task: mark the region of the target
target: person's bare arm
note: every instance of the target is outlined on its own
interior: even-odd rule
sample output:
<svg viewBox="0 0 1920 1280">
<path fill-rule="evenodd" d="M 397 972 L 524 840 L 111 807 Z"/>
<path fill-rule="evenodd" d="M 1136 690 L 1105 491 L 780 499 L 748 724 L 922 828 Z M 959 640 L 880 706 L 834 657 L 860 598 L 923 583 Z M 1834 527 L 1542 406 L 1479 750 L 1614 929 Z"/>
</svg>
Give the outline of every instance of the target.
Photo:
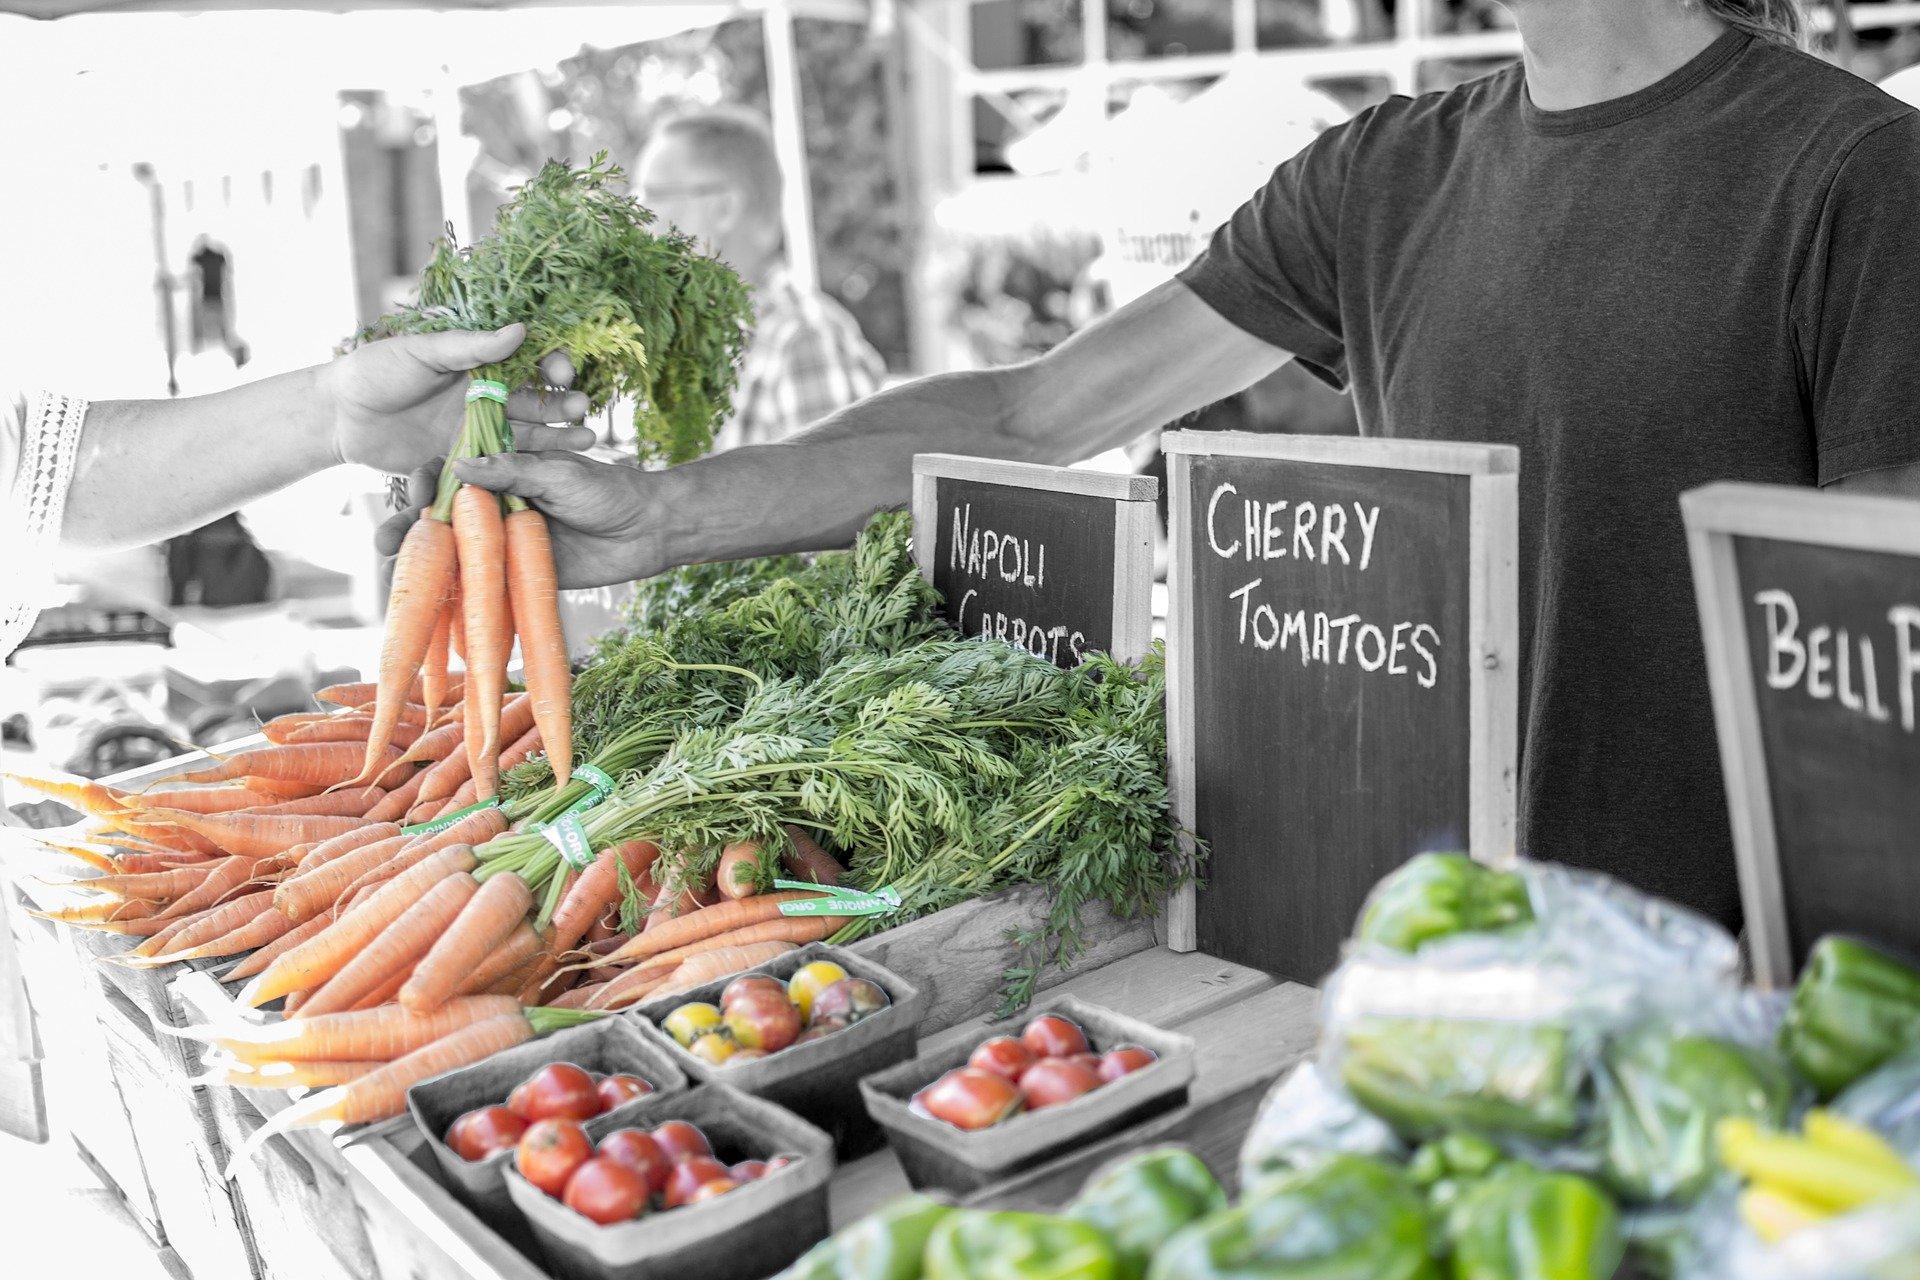
<svg viewBox="0 0 1920 1280">
<path fill-rule="evenodd" d="M 648 472 L 568 455 L 507 455 L 457 464 L 463 480 L 527 497 L 551 517 L 562 586 L 594 586 L 652 575 L 674 565 L 845 545 L 870 514 L 908 499 L 913 454 L 949 452 L 1055 464 L 1083 459 L 1199 409 L 1268 375 L 1290 356 L 1224 320 L 1182 284 L 1170 282 L 1105 318 L 1038 360 L 1004 369 L 933 376 L 872 396 L 784 443 L 741 449 L 662 472 Z M 383 546 L 395 547 L 406 522 L 396 519 L 383 532 Z"/>
<path fill-rule="evenodd" d="M 1866 471 L 1842 478 L 1824 487 L 1830 492 L 1920 499 L 1920 462 L 1905 465 Z"/>
<path fill-rule="evenodd" d="M 88 408 L 66 502 L 61 542 L 76 549 L 99 550 L 143 544 L 185 532 L 315 472 L 343 462 L 357 462 L 401 474 L 447 448 L 461 421 L 467 370 L 512 353 L 524 334 L 518 325 L 494 333 L 453 332 L 395 338 L 371 344 L 329 364 L 273 377 L 218 393 L 180 400 L 95 402 Z M 520 395 L 508 405 L 522 448 L 585 447 L 593 437 L 583 428 L 557 430 L 532 424 L 583 416 L 584 397 Z"/>
</svg>

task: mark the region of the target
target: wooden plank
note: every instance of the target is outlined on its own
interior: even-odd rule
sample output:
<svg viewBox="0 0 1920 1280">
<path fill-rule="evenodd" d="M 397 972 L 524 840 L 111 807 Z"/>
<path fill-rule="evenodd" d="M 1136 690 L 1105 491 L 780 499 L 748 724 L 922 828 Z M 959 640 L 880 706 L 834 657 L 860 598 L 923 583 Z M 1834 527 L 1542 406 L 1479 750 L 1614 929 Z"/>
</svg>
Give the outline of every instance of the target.
<svg viewBox="0 0 1920 1280">
<path fill-rule="evenodd" d="M 1682 512 L 1689 526 L 1733 535 L 1771 538 L 1845 548 L 1881 550 L 1920 556 L 1920 521 L 1915 521 L 1913 500 L 1905 498 L 1846 494 L 1801 487 L 1742 483 L 1715 483 L 1681 495 Z"/>
<path fill-rule="evenodd" d="M 1168 621 L 1166 699 L 1169 796 L 1185 853 L 1194 855 L 1193 829 L 1195 808 L 1193 694 L 1193 607 L 1191 591 L 1171 591 Z M 1183 452 L 1168 452 L 1169 506 L 1168 532 L 1171 554 L 1169 583 L 1192 582 L 1193 565 L 1190 499 L 1191 457 Z M 1164 913 L 1166 944 L 1176 952 L 1191 952 L 1197 948 L 1197 886 L 1190 882 L 1171 893 Z"/>
<path fill-rule="evenodd" d="M 1136 502 L 1157 500 L 1158 482 L 1153 476 L 1036 464 L 974 456 L 936 453 L 915 454 L 913 465 L 913 476 L 947 477 L 970 481 Z"/>
<path fill-rule="evenodd" d="M 533 1261 L 523 1256 L 449 1193 L 430 1170 L 420 1136 L 411 1129 L 353 1144 L 343 1152 L 349 1176 L 349 1186 L 365 1217 L 372 1254 L 382 1280 L 546 1280 L 546 1273 Z"/>
<path fill-rule="evenodd" d="M 1163 434 L 1161 448 L 1167 454 L 1201 454 L 1274 459 L 1373 468 L 1414 470 L 1465 475 L 1516 475 L 1518 470 L 1518 452 L 1510 447 L 1464 442 L 1446 442 L 1342 436 L 1279 435 L 1229 431 L 1174 431 Z"/>
<path fill-rule="evenodd" d="M 316 1145 L 293 1133 L 271 1138 L 234 1165 L 234 1185 L 262 1280 L 360 1280 L 374 1272 L 373 1255 L 361 1210 L 348 1189 L 344 1163 L 328 1144 Z M 279 1090 L 212 1090 L 212 1109 L 219 1138 L 228 1151 L 240 1151 L 274 1109 L 269 1099 L 288 1100 Z"/>
<path fill-rule="evenodd" d="M 1471 481 L 1469 613 L 1470 744 L 1468 848 L 1476 859 L 1500 866 L 1511 862 L 1516 855 L 1518 716 L 1518 537 L 1517 484 L 1509 477 L 1475 477 Z"/>
</svg>

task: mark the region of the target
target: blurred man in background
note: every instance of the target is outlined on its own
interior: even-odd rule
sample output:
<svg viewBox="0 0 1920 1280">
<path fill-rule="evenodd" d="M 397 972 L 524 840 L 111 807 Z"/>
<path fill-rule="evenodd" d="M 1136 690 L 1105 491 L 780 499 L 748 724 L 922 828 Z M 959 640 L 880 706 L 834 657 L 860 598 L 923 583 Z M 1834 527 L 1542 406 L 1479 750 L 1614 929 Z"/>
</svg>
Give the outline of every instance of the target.
<svg viewBox="0 0 1920 1280">
<path fill-rule="evenodd" d="M 786 263 L 781 212 L 783 179 L 770 128 L 761 116 L 741 108 L 714 108 L 674 117 L 660 126 L 631 169 L 637 197 L 663 218 L 699 240 L 730 264 L 754 289 L 757 322 L 742 364 L 735 414 L 716 437 L 716 450 L 779 441 L 881 388 L 885 365 L 847 310 L 824 292 L 796 284 Z"/>
</svg>

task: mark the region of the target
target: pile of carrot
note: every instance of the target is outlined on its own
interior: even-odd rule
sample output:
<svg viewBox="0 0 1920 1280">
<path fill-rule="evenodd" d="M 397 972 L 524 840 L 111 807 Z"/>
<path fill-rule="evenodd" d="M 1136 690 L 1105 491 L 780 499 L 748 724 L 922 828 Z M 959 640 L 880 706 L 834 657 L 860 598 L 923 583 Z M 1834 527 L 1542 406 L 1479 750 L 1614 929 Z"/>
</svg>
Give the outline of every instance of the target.
<svg viewBox="0 0 1920 1280">
<path fill-rule="evenodd" d="M 844 917 L 781 915 L 780 903 L 817 894 L 759 891 L 781 873 L 824 885 L 837 884 L 844 868 L 796 827 L 776 857 L 751 844 L 727 850 L 715 885 L 686 888 L 655 883 L 659 847 L 643 838 L 605 849 L 569 877 L 543 930 L 533 892 L 517 873 L 487 867 L 475 848 L 509 831 L 503 807 L 479 803 L 466 734 L 476 700 L 494 705 L 490 721 L 515 737 L 503 759 L 524 758 L 543 743 L 529 694 L 502 695 L 472 677 L 404 686 L 399 722 L 417 731 L 384 747 L 366 773 L 379 691 L 361 684 L 322 690 L 332 713 L 281 716 L 264 727 L 270 745 L 235 753 L 139 793 L 93 783 L 20 779 L 91 817 L 80 843 L 48 843 L 97 874 L 64 882 L 93 900 L 42 915 L 65 924 L 139 939 L 117 962 L 141 966 L 234 958 L 219 974 L 244 1009 L 280 1003 L 280 1021 L 190 1030 L 210 1046 L 207 1081 L 237 1087 L 324 1089 L 278 1116 L 273 1132 L 298 1124 L 376 1120 L 401 1113 L 409 1085 L 547 1031 L 738 971 L 836 931 Z"/>
</svg>

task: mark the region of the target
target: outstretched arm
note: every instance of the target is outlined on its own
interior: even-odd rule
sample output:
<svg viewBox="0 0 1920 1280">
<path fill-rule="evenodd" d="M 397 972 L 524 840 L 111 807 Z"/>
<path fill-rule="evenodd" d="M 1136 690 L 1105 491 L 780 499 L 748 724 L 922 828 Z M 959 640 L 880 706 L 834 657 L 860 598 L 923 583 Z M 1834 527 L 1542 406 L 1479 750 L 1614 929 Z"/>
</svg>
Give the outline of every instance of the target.
<svg viewBox="0 0 1920 1280">
<path fill-rule="evenodd" d="M 908 499 L 913 454 L 942 451 L 1057 464 L 1084 459 L 1234 393 L 1278 368 L 1290 356 L 1227 322 L 1182 284 L 1170 282 L 1117 311 L 1037 360 L 1009 368 L 933 376 L 872 396 L 786 442 L 745 448 L 665 471 L 649 472 L 568 455 L 504 455 L 457 464 L 462 480 L 529 498 L 551 517 L 562 586 L 594 586 L 648 576 L 675 565 L 846 544 L 870 514 Z M 405 521 L 396 519 L 382 533 L 387 550 L 397 545 Z"/>
<path fill-rule="evenodd" d="M 365 346 L 336 361 L 201 397 L 176 400 L 94 402 L 87 411 L 66 503 L 61 543 L 92 550 L 144 544 L 189 530 L 315 472 L 346 461 L 404 473 L 446 449 L 458 431 L 468 370 L 511 353 L 525 334 L 518 325 L 493 333 L 450 332 L 388 339 Z M 533 424 L 583 417 L 583 396 L 522 394 L 509 404 L 521 448 L 584 448 L 593 438 L 585 428 L 555 429 Z"/>
</svg>

